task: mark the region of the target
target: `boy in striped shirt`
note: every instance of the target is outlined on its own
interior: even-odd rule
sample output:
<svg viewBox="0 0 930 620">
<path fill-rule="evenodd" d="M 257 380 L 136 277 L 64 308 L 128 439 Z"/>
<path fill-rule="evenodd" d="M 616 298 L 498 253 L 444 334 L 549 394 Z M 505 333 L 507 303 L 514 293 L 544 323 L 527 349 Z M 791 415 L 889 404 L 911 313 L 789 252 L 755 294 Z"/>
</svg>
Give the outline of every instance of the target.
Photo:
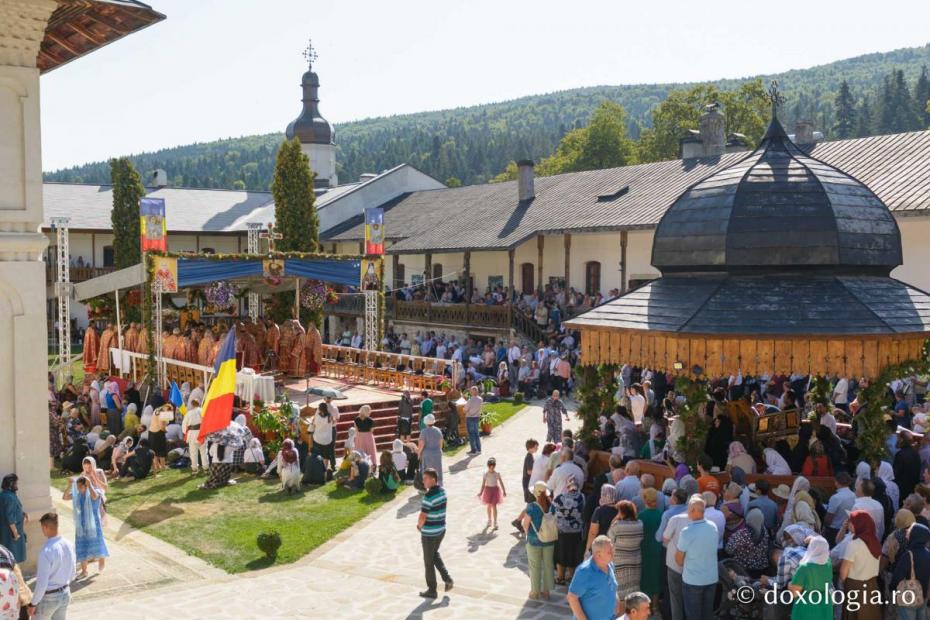
<svg viewBox="0 0 930 620">
<path fill-rule="evenodd" d="M 437 598 L 437 590 L 436 569 L 444 581 L 446 593 L 453 588 L 453 581 L 446 568 L 439 554 L 439 549 L 445 533 L 446 494 L 443 488 L 438 484 L 438 474 L 434 468 L 426 468 L 423 474 L 423 483 L 426 488 L 426 492 L 421 501 L 421 510 L 418 520 L 417 527 L 421 534 L 421 541 L 424 559 L 427 586 L 427 590 L 420 592 L 420 596 L 426 598 Z"/>
</svg>

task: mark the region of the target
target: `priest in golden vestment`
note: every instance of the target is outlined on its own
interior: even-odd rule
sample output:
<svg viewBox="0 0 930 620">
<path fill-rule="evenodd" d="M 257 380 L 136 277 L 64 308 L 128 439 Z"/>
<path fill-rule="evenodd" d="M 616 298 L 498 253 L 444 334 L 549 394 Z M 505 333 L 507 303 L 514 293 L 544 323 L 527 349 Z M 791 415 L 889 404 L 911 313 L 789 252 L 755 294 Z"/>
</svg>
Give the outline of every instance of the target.
<svg viewBox="0 0 930 620">
<path fill-rule="evenodd" d="M 99 337 L 93 325 L 89 324 L 84 334 L 83 357 L 83 364 L 85 369 L 92 372 L 96 369 L 99 350 Z"/>
<path fill-rule="evenodd" d="M 162 353 L 163 357 L 169 359 L 178 359 L 178 355 L 180 351 L 180 328 L 174 328 L 171 332 L 163 336 Z"/>
<path fill-rule="evenodd" d="M 188 330 L 181 336 L 179 348 L 180 350 L 181 360 L 190 363 L 196 363 L 196 355 L 190 330 Z"/>
<path fill-rule="evenodd" d="M 272 352 L 277 358 L 279 351 L 279 343 L 281 339 L 281 332 L 277 324 L 269 319 L 265 319 L 265 333 L 264 354 L 266 357 Z"/>
<path fill-rule="evenodd" d="M 116 343 L 116 332 L 112 323 L 108 323 L 100 337 L 100 342 L 97 357 L 97 370 L 109 373 L 111 366 L 111 360 L 110 349 L 115 347 Z"/>
<path fill-rule="evenodd" d="M 225 325 L 222 325 L 219 331 L 218 336 L 214 341 L 210 351 L 206 366 L 213 366 L 220 349 L 226 337 L 228 331 Z"/>
<path fill-rule="evenodd" d="M 145 326 L 140 325 L 139 333 L 138 335 L 136 347 L 136 352 L 142 354 L 149 354 L 149 344 L 148 331 L 143 327 Z"/>
<path fill-rule="evenodd" d="M 136 327 L 137 323 L 132 323 L 131 322 L 124 335 L 123 342 L 123 349 L 129 351 L 135 352 L 137 350 L 138 342 L 138 328 Z"/>
<path fill-rule="evenodd" d="M 308 323 L 306 330 L 306 348 L 308 359 L 308 367 L 310 375 L 317 376 L 320 372 L 323 358 L 322 347 L 322 337 L 315 323 L 312 321 Z"/>
<path fill-rule="evenodd" d="M 285 320 L 280 327 L 280 337 L 278 345 L 278 352 L 276 369 L 283 372 L 288 372 L 290 368 L 290 354 L 297 334 L 295 333 L 293 324 L 291 320 Z"/>
<path fill-rule="evenodd" d="M 307 333 L 297 320 L 292 320 L 293 328 L 295 335 L 290 354 L 289 372 L 289 376 L 294 377 L 306 377 L 308 370 L 307 345 Z"/>
<path fill-rule="evenodd" d="M 215 342 L 212 330 L 206 328 L 198 346 L 198 363 L 205 366 L 212 365 L 211 359 L 211 355 Z"/>
</svg>

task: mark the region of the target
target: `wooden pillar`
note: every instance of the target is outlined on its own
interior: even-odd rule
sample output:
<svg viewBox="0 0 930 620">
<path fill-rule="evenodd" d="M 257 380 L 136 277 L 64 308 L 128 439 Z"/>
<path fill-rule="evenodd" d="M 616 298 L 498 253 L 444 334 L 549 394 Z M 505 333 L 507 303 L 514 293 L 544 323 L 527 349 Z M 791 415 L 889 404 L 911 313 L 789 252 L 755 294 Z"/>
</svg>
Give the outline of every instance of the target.
<svg viewBox="0 0 930 620">
<path fill-rule="evenodd" d="M 90 267 L 95 268 L 96 266 L 96 237 L 95 233 L 92 233 L 91 238 L 92 244 L 91 263 Z"/>
<path fill-rule="evenodd" d="M 567 292 L 570 287 L 570 265 L 571 243 L 571 233 L 564 233 L 564 288 Z"/>
<path fill-rule="evenodd" d="M 196 252 L 200 254 L 200 247 L 201 249 L 200 240 L 200 235 L 196 233 L 195 238 L 195 244 Z"/>
<path fill-rule="evenodd" d="M 426 252 L 424 259 L 424 282 L 426 289 L 426 301 L 430 301 L 432 296 L 431 292 L 433 289 L 433 283 L 431 282 L 432 276 L 432 253 Z"/>
<path fill-rule="evenodd" d="M 364 241 L 359 241 L 359 254 L 364 256 L 365 254 L 365 245 Z"/>
<path fill-rule="evenodd" d="M 621 281 L 620 292 L 624 294 L 627 290 L 628 273 L 627 264 L 627 255 L 628 231 L 624 230 L 621 233 L 621 241 L 620 272 Z"/>
<path fill-rule="evenodd" d="M 464 254 L 464 271 L 466 295 L 466 304 L 470 304 L 472 296 L 472 282 L 470 266 L 471 252 L 467 250 Z"/>
<path fill-rule="evenodd" d="M 510 301 L 515 300 L 516 291 L 514 278 L 515 266 L 515 249 L 508 249 L 508 280 L 510 291 Z"/>
<path fill-rule="evenodd" d="M 543 266 L 544 244 L 544 235 L 538 235 L 537 238 L 538 255 L 537 266 L 537 291 L 541 293 L 544 291 L 543 278 Z"/>
<path fill-rule="evenodd" d="M 399 255 L 395 253 L 392 257 L 392 283 L 393 281 L 392 289 L 398 289 L 402 284 L 398 282 L 399 262 Z"/>
<path fill-rule="evenodd" d="M 242 242 L 242 235 L 237 235 L 237 251 L 238 253 L 242 253 L 242 245 L 241 240 Z"/>
</svg>

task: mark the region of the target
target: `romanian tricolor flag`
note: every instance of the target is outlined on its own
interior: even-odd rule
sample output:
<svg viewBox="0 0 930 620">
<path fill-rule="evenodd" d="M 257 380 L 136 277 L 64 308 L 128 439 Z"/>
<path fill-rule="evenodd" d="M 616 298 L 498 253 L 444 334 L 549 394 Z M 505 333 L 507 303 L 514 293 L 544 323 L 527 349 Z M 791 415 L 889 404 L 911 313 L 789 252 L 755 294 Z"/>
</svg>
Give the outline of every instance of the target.
<svg viewBox="0 0 930 620">
<path fill-rule="evenodd" d="M 204 443 L 206 435 L 226 428 L 231 421 L 236 382 L 236 352 L 235 329 L 230 329 L 217 355 L 214 367 L 215 372 L 202 408 L 202 419 L 198 437 L 198 441 Z"/>
</svg>

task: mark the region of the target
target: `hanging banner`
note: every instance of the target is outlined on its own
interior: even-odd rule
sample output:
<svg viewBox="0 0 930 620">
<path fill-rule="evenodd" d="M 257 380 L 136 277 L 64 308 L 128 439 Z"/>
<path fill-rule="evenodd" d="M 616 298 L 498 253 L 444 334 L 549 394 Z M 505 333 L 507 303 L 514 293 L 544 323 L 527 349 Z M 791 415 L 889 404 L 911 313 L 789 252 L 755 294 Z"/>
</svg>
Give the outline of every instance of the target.
<svg viewBox="0 0 930 620">
<path fill-rule="evenodd" d="M 266 259 L 262 261 L 263 273 L 262 274 L 264 281 L 271 286 L 278 286 L 280 285 L 285 274 L 285 265 L 284 261 L 277 259 Z"/>
<path fill-rule="evenodd" d="M 153 281 L 161 283 L 163 293 L 178 293 L 178 259 L 174 257 L 152 256 L 154 272 Z"/>
<path fill-rule="evenodd" d="M 381 291 L 382 267 L 382 259 L 362 259 L 361 264 L 361 289 L 365 291 Z"/>
<path fill-rule="evenodd" d="M 140 215 L 141 247 L 142 251 L 167 251 L 167 235 L 165 201 L 159 198 L 142 198 L 140 202 Z"/>
<path fill-rule="evenodd" d="M 365 253 L 368 255 L 384 255 L 384 212 L 382 208 L 367 208 L 365 211 Z"/>
</svg>

